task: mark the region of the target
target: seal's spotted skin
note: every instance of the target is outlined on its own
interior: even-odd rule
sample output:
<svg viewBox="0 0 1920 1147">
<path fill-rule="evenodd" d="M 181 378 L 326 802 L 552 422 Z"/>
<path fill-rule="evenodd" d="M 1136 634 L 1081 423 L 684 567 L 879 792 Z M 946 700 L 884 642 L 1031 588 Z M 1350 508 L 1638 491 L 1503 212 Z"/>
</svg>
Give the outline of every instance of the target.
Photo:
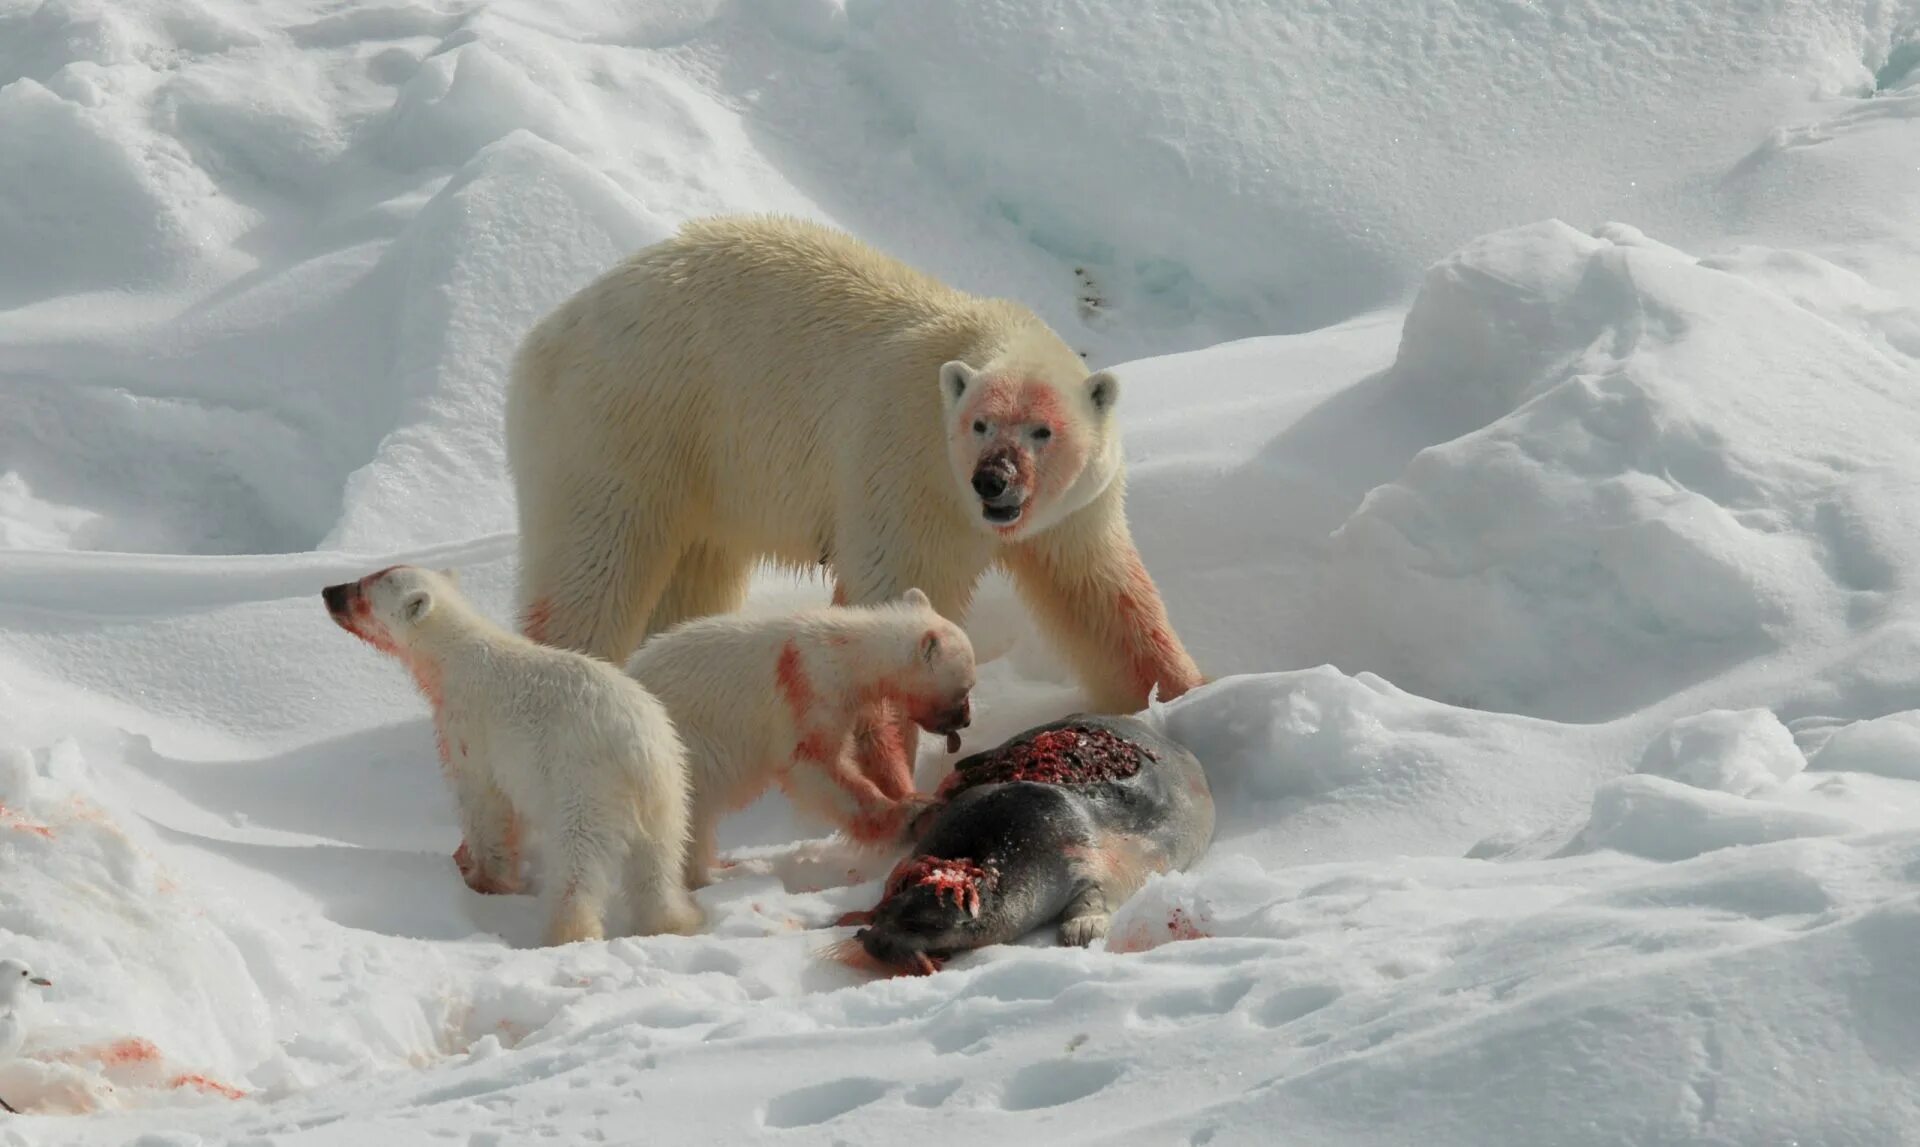
<svg viewBox="0 0 1920 1147">
<path fill-rule="evenodd" d="M 938 792 L 936 807 L 922 816 L 918 846 L 891 872 L 880 903 L 870 912 L 850 913 L 839 922 L 868 925 L 832 951 L 843 960 L 893 973 L 930 974 L 957 952 L 1016 939 L 1035 928 L 1057 921 L 1061 943 L 1082 947 L 1106 935 L 1109 912 L 1127 899 L 1152 872 L 1186 869 L 1203 854 L 1213 836 L 1214 808 L 1204 773 L 1195 757 L 1139 718 L 1079 715 L 1029 730 L 986 752 L 964 758 Z"/>
</svg>

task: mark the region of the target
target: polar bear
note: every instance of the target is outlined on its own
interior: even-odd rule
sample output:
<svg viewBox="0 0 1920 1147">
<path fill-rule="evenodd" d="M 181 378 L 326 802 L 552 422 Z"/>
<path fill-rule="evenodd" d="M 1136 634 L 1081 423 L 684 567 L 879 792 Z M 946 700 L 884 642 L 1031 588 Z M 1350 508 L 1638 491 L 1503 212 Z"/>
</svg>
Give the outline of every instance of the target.
<svg viewBox="0 0 1920 1147">
<path fill-rule="evenodd" d="M 976 671 L 973 649 L 964 631 L 934 610 L 925 592 L 913 587 L 898 599 L 874 605 L 818 608 L 765 617 L 721 615 L 689 620 L 646 640 L 628 662 L 625 670 L 665 704 L 686 747 L 692 841 L 687 854 L 688 886 L 701 887 L 715 858 L 714 827 L 723 814 L 745 806 L 776 782 L 796 805 L 827 818 L 858 845 L 903 843 L 917 813 L 931 807 L 929 798 L 886 794 L 861 772 L 854 754 L 855 721 L 877 700 L 889 700 L 920 728 L 947 736 L 950 749 L 958 750 L 958 730 L 969 726 Z"/>
<path fill-rule="evenodd" d="M 840 604 L 886 601 L 917 585 L 942 615 L 962 623 L 981 574 L 1000 565 L 1077 670 L 1096 712 L 1137 712 L 1155 687 L 1168 700 L 1202 682 L 1136 550 L 1124 514 L 1124 461 L 1114 414 L 1121 385 L 1107 370 L 1089 374 L 1079 356 L 1025 306 L 961 293 L 835 230 L 797 219 L 757 216 L 701 219 L 620 263 L 537 322 L 517 350 L 506 397 L 506 448 L 519 508 L 521 630 L 534 639 L 620 661 L 645 637 L 688 619 L 740 607 L 757 560 L 795 569 L 829 566 Z M 898 735 L 865 738 L 862 754 L 875 780 L 896 797 L 911 790 L 914 732 L 904 721 L 873 720 Z"/>
<path fill-rule="evenodd" d="M 682 883 L 687 824 L 684 748 L 660 701 L 612 665 L 581 653 L 545 647 L 489 622 L 457 591 L 455 575 L 400 565 L 322 590 L 327 611 L 338 625 L 407 665 L 432 707 L 440 753 L 458 799 L 465 834 L 463 874 L 476 892 L 518 891 L 518 826 L 522 817 L 539 834 L 549 855 L 547 945 L 604 938 L 606 904 L 623 882 L 639 934 L 696 932 L 704 918 Z"/>
</svg>

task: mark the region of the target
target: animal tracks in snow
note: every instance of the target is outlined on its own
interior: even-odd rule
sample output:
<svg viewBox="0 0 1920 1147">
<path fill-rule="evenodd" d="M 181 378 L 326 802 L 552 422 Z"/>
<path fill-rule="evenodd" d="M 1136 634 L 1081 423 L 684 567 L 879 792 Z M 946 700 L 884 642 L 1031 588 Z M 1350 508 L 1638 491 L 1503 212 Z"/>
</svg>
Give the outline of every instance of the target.
<svg viewBox="0 0 1920 1147">
<path fill-rule="evenodd" d="M 1120 1063 L 1109 1061 L 1054 1060 L 1030 1066 L 1020 1071 L 1003 1085 L 1000 1098 L 1005 1110 L 1019 1112 L 1061 1106 L 1085 1099 L 1109 1087 L 1122 1076 L 1124 1068 Z"/>
<path fill-rule="evenodd" d="M 797 1089 L 775 1097 L 765 1106 L 764 1121 L 767 1126 L 782 1129 L 805 1127 L 825 1123 L 883 1098 L 890 1089 L 888 1084 L 877 1079 L 862 1077 L 848 1077 Z"/>
</svg>

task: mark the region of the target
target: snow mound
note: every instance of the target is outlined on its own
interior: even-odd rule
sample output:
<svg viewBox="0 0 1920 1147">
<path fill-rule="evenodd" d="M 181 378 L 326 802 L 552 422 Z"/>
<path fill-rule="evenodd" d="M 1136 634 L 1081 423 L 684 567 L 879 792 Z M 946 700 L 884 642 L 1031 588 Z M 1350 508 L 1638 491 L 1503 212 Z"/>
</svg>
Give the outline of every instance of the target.
<svg viewBox="0 0 1920 1147">
<path fill-rule="evenodd" d="M 1361 662 L 1416 692 L 1565 719 L 1591 719 L 1626 712 L 1762 654 L 1835 636 L 1838 620 L 1868 615 L 1906 585 L 1901 558 L 1917 529 L 1920 418 L 1906 386 L 1914 366 L 1761 281 L 1712 267 L 1619 225 L 1588 236 L 1553 222 L 1480 238 L 1433 268 L 1408 317 L 1398 356 L 1384 383 L 1406 407 L 1427 412 L 1435 440 L 1394 480 L 1372 490 L 1333 536 L 1342 616 L 1369 615 L 1374 640 L 1361 642 Z"/>
<path fill-rule="evenodd" d="M 75 1112 L 146 1103 L 173 1103 L 175 1095 L 238 1098 L 243 1092 L 220 1078 L 237 1063 L 255 1064 L 276 1054 L 270 1003 L 255 980 L 252 963 L 262 954 L 254 942 L 211 923 L 204 907 L 104 810 L 84 752 L 69 739 L 36 756 L 19 747 L 0 751 L 0 867 L 6 869 L 8 894 L 0 918 L 8 952 L 55 981 L 38 1008 L 28 1011 L 28 1031 L 21 1058 L 0 1064 L 0 1094 L 19 1110 Z"/>
<path fill-rule="evenodd" d="M 1713 710 L 1676 721 L 1645 750 L 1638 771 L 1661 776 L 1699 788 L 1746 796 L 1794 777 L 1808 765 L 1792 734 L 1769 710 L 1753 709 L 1739 711 Z"/>
<path fill-rule="evenodd" d="M 1009 228 L 1087 268 L 1114 295 L 1113 311 L 1161 311 L 1214 323 L 1222 338 L 1310 328 L 1397 300 L 1429 260 L 1459 243 L 1517 221 L 1556 215 L 1584 227 L 1623 217 L 1681 241 L 1730 232 L 1746 217 L 1715 195 L 1716 183 L 1809 94 L 1863 91 L 1903 28 L 1896 6 L 1792 0 L 1755 10 L 1641 0 L 1595 12 L 1482 4 L 1427 8 L 1368 5 L 1348 10 L 1250 0 L 1134 12 L 1119 20 L 1098 0 L 911 0 L 849 7 L 856 59 L 897 110 L 915 155 L 1003 216 Z M 1772 171 L 1752 176 L 1779 205 L 1806 208 L 1811 181 Z"/>
<path fill-rule="evenodd" d="M 1900 1081 L 1901 1065 L 1920 1049 L 1913 1034 L 1920 1001 L 1905 985 L 1903 950 L 1920 939 L 1920 906 L 1898 893 L 1919 855 L 1908 837 L 1873 845 L 1804 840 L 1730 851 L 1609 881 L 1549 904 L 1517 903 L 1506 922 L 1454 923 L 1437 906 L 1465 903 L 1463 872 L 1446 868 L 1356 875 L 1297 892 L 1298 919 L 1312 903 L 1353 923 L 1409 911 L 1418 924 L 1391 950 L 1369 945 L 1364 922 L 1351 942 L 1317 952 L 1319 967 L 1293 955 L 1300 978 L 1249 994 L 1246 1019 L 1264 1032 L 1259 1059 L 1220 1056 L 1217 1066 L 1255 1079 L 1242 1096 L 1166 1112 L 1134 1133 L 1142 1139 L 1198 1135 L 1212 1143 L 1259 1144 L 1279 1125 L 1306 1141 L 1386 1145 L 1413 1140 L 1448 1145 L 1533 1142 L 1553 1113 L 1580 1112 L 1580 1121 L 1555 1123 L 1556 1142 L 1581 1145 L 1625 1142 L 1897 1142 L 1920 1110 Z M 1512 870 L 1473 882 L 1491 898 L 1528 878 Z M 1782 1070 L 1805 1047 L 1819 1048 L 1819 1073 Z M 1297 938 L 1269 950 L 1305 948 Z"/>
<path fill-rule="evenodd" d="M 1221 835 L 1247 835 L 1262 855 L 1326 862 L 1373 854 L 1388 840 L 1396 855 L 1461 854 L 1491 837 L 1518 839 L 1576 813 L 1606 768 L 1617 734 L 1585 731 L 1520 717 L 1472 713 L 1411 695 L 1368 673 L 1350 677 L 1325 667 L 1305 672 L 1235 677 L 1166 705 L 1157 715 L 1168 735 L 1191 748 L 1206 765 L 1215 794 Z M 1539 768 L 1542 758 L 1558 762 L 1553 770 Z"/>
<path fill-rule="evenodd" d="M 1909 780 L 1920 780 L 1920 711 L 1906 710 L 1870 720 L 1850 723 L 1829 731 L 1819 748 L 1807 758 L 1807 767 L 1821 770 L 1861 772 Z"/>
<path fill-rule="evenodd" d="M 626 252 L 666 237 L 671 231 L 611 182 L 538 135 L 517 131 L 479 151 L 414 217 L 377 268 L 394 325 L 395 348 L 383 400 L 392 404 L 392 431 L 376 446 L 372 460 L 347 478 L 343 515 L 319 547 L 360 550 L 437 540 L 448 521 L 461 521 L 473 534 L 512 529 L 515 519 L 500 511 L 512 505 L 501 432 L 507 369 L 519 338 L 538 318 L 583 284 L 590 268 L 608 267 Z"/>
</svg>

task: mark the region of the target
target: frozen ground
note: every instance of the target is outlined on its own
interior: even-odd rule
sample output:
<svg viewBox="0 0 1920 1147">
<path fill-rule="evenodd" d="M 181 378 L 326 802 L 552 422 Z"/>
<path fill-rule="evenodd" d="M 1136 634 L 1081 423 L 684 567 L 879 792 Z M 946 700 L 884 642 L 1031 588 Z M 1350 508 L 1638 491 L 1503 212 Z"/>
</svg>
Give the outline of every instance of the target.
<svg viewBox="0 0 1920 1147">
<path fill-rule="evenodd" d="M 1089 0 L 665 0 L 637 3 L 0 0 L 0 949 L 55 981 L 32 1008 L 23 1057 L 0 1063 L 0 1144 L 420 1144 L 1002 1141 L 1371 1145 L 1920 1144 L 1920 438 L 1920 4 L 1907 3 L 1099 3 Z M 1183 636 L 1218 682 L 1159 711 L 1208 766 L 1223 815 L 1208 858 L 1141 891 L 1091 952 L 1021 944 L 964 957 L 935 978 L 868 983 L 815 955 L 876 880 L 772 801 L 727 825 L 730 876 L 705 892 L 712 934 L 538 950 L 532 901 L 469 894 L 447 859 L 457 835 L 422 706 L 401 674 L 326 622 L 318 588 L 397 559 L 457 564 L 485 607 L 504 614 L 513 569 L 499 431 L 501 366 L 529 321 L 618 256 L 696 213 L 785 210 L 833 221 L 963 286 L 1023 298 L 1124 379 L 1134 526 Z M 986 659 L 974 746 L 1072 708 L 1076 693 L 1000 584 L 969 624 Z M 821 598 L 822 586 L 766 581 L 755 609 Z"/>
</svg>

